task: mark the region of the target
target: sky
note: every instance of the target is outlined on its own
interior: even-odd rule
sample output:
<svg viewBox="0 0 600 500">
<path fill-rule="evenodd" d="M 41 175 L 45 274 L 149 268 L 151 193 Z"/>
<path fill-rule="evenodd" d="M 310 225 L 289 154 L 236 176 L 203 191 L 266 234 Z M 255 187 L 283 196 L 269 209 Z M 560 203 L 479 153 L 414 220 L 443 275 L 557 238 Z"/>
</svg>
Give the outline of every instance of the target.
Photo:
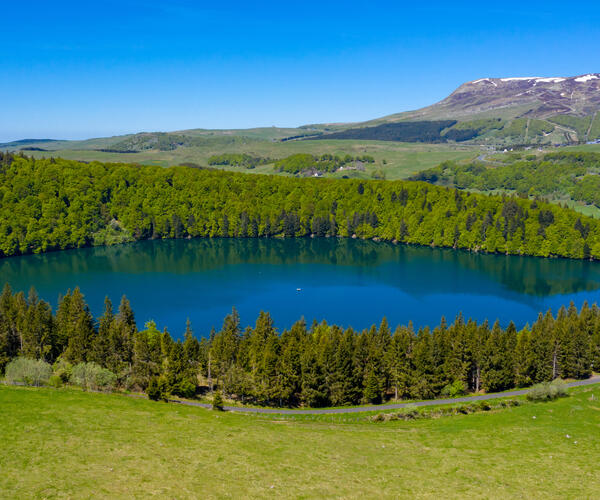
<svg viewBox="0 0 600 500">
<path fill-rule="evenodd" d="M 536 76 L 571 76 L 600 71 L 600 2 L 583 2 L 570 9 L 568 3 L 551 1 L 455 2 L 361 2 L 347 1 L 209 2 L 182 0 L 22 1 L 0 1 L 0 142 L 26 138 L 80 139 L 144 131 L 170 131 L 194 128 L 246 128 L 260 126 L 297 126 L 309 123 L 361 121 L 426 106 L 445 97 L 463 82 L 485 77 Z"/>
</svg>

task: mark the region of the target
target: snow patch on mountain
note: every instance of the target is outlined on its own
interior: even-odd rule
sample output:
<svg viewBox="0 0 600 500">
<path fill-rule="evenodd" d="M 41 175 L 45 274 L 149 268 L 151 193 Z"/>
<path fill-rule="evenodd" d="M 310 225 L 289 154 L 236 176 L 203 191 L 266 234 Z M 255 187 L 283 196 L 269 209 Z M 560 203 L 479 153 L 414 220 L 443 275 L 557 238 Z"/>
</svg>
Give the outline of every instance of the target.
<svg viewBox="0 0 600 500">
<path fill-rule="evenodd" d="M 500 80 L 504 82 L 513 81 L 521 81 L 536 80 L 541 78 L 539 77 L 512 77 L 510 78 L 503 78 Z"/>
<path fill-rule="evenodd" d="M 582 83 L 583 82 L 589 82 L 587 81 L 598 79 L 598 76 L 593 74 L 589 74 L 574 79 L 576 80 L 574 81 Z"/>
<path fill-rule="evenodd" d="M 566 80 L 566 78 L 560 77 L 552 77 L 550 78 L 540 78 L 536 79 L 536 83 L 540 82 L 549 83 L 558 83 L 562 82 Z"/>
</svg>

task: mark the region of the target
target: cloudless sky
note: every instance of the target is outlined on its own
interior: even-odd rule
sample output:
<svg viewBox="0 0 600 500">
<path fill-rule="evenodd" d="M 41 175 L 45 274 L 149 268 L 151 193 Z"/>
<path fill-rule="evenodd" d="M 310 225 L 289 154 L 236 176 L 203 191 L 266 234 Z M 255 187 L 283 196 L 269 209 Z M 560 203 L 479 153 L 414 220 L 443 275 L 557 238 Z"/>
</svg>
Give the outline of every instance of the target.
<svg viewBox="0 0 600 500">
<path fill-rule="evenodd" d="M 168 131 L 192 128 L 242 128 L 258 126 L 296 126 L 308 123 L 364 120 L 425 106 L 445 97 L 463 82 L 483 77 L 534 76 L 570 76 L 600 71 L 600 2 L 511 1 L 495 2 L 378 2 L 279 1 L 275 2 L 207 2 L 186 0 L 12 1 L 0 1 L 0 142 L 24 138 L 85 138 L 143 131 Z"/>
</svg>

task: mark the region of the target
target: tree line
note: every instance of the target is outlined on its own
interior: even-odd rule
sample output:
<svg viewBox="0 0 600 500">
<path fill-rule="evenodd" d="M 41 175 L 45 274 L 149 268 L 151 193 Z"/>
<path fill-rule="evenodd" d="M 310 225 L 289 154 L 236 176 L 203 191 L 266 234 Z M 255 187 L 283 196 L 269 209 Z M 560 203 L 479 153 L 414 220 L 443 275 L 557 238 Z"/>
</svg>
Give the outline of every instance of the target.
<svg viewBox="0 0 600 500">
<path fill-rule="evenodd" d="M 292 174 L 313 173 L 334 172 L 343 167 L 354 165 L 360 165 L 364 163 L 374 163 L 375 161 L 373 157 L 369 155 L 356 156 L 348 155 L 341 156 L 329 154 L 317 155 L 313 155 L 306 153 L 298 153 L 279 160 L 275 162 L 274 169 L 279 172 L 286 172 Z"/>
<path fill-rule="evenodd" d="M 155 391 L 187 397 L 209 390 L 220 390 L 229 397 L 245 402 L 279 406 L 320 406 L 376 403 L 393 398 L 432 398 L 442 395 L 481 391 L 494 392 L 560 378 L 586 379 L 600 363 L 600 308 L 585 303 L 579 311 L 572 303 L 568 308 L 562 307 L 555 316 L 549 311 L 540 315 L 533 324 L 518 331 L 513 322 L 503 329 L 499 324 L 479 323 L 459 316 L 449 325 L 444 319 L 433 329 L 425 327 L 415 331 L 411 324 L 392 330 L 384 318 L 379 325 L 362 331 L 316 322 L 309 326 L 301 319 L 280 334 L 268 313 L 261 312 L 254 326 L 243 328 L 236 310 L 225 318 L 221 330 L 201 339 L 196 338 L 188 320 L 183 340 L 174 340 L 166 329 L 161 332 L 151 320 L 139 331 L 129 302 L 124 296 L 116 312 L 107 298 L 103 314 L 94 319 L 80 290 L 69 291 L 60 299 L 55 313 L 32 289 L 27 297 L 21 292 L 15 294 L 7 284 L 0 296 L 0 371 L 15 357 L 43 360 L 64 371 L 82 363 L 94 363 L 114 374 L 117 386 L 130 390 Z"/>
<path fill-rule="evenodd" d="M 252 169 L 258 167 L 256 166 L 273 163 L 273 159 L 266 157 L 253 156 L 246 153 L 225 153 L 223 154 L 210 156 L 207 161 L 209 166 L 219 165 L 223 165 L 239 167 L 243 167 L 247 169 Z"/>
<path fill-rule="evenodd" d="M 34 159 L 19 155 L 3 154 L 0 158 L 0 257 L 135 240 L 163 238 L 230 237 L 305 237 L 311 235 L 376 239 L 404 243 L 518 255 L 600 258 L 600 221 L 580 215 L 569 209 L 543 202 L 507 196 L 491 196 L 465 192 L 420 182 L 398 181 L 366 181 L 355 179 L 326 179 L 255 175 L 180 167 L 167 168 L 126 164 L 87 163 L 58 159 Z"/>
<path fill-rule="evenodd" d="M 445 162 L 436 167 L 415 174 L 411 179 L 462 189 L 475 189 L 481 191 L 508 190 L 526 197 L 542 197 L 558 200 L 571 199 L 600 207 L 600 177 L 598 171 L 600 164 L 600 153 L 589 153 L 558 152 L 546 154 L 539 158 L 535 155 L 526 155 L 514 154 L 507 157 L 504 165 L 487 165 L 481 162 L 473 162 L 466 164 L 460 164 L 453 162 Z"/>
</svg>

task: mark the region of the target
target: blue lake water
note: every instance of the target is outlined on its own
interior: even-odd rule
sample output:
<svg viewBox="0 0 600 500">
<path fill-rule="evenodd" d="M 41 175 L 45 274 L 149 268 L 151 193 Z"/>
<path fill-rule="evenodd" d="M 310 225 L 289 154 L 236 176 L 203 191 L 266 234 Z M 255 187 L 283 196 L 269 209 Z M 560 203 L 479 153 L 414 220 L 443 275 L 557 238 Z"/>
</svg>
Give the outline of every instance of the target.
<svg viewBox="0 0 600 500">
<path fill-rule="evenodd" d="M 107 294 L 116 306 L 123 293 L 130 299 L 140 328 L 149 319 L 155 320 L 160 328 L 166 327 L 176 338 L 181 336 L 188 316 L 196 335 L 207 336 L 212 327 L 219 329 L 226 314 L 236 307 L 244 325 L 253 324 L 260 310 L 270 311 L 279 329 L 286 328 L 303 316 L 309 324 L 315 319 L 361 329 L 379 322 L 385 315 L 393 327 L 412 321 L 416 327 L 438 324 L 443 315 L 451 322 L 460 310 L 466 318 L 498 320 L 505 326 L 511 319 L 520 327 L 535 320 L 539 311 L 554 310 L 572 300 L 579 308 L 584 301 L 600 303 L 600 263 L 583 261 L 475 254 L 459 251 L 406 246 L 347 239 L 215 239 L 147 241 L 105 248 L 90 248 L 11 258 L 0 260 L 0 282 L 10 282 L 13 289 L 27 291 L 33 284 L 41 296 L 55 307 L 60 294 L 79 285 L 95 315 L 101 314 L 104 298 Z"/>
</svg>

